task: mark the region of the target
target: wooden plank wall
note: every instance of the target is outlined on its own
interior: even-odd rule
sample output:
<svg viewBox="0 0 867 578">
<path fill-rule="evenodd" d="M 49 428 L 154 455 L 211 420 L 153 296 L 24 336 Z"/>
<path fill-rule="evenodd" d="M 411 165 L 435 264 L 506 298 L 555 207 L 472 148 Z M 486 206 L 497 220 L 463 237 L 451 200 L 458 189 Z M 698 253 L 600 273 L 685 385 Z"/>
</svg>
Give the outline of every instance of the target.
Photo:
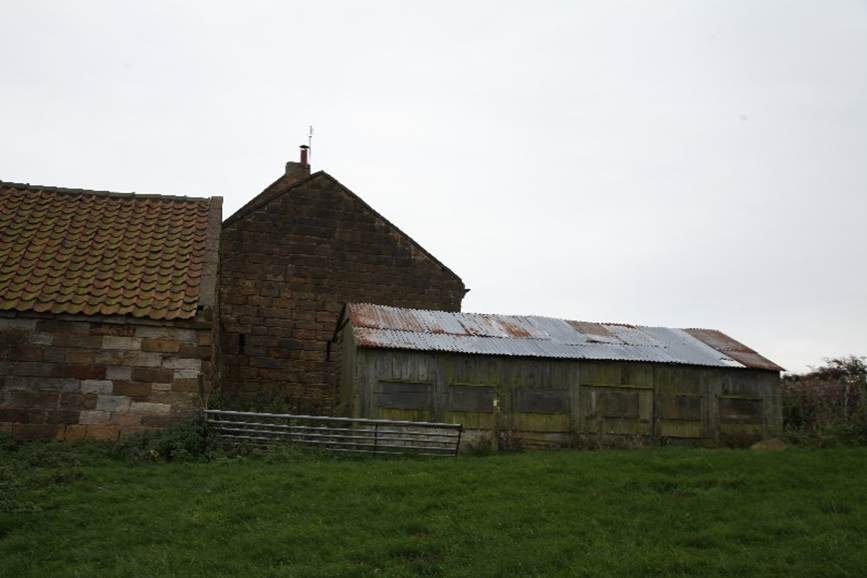
<svg viewBox="0 0 867 578">
<path fill-rule="evenodd" d="M 509 433 L 545 445 L 573 444 L 576 436 L 638 436 L 717 444 L 726 435 L 764 437 L 778 434 L 782 424 L 778 372 L 729 368 L 709 368 L 645 363 L 538 359 L 388 350 L 356 349 L 351 346 L 343 382 L 346 414 L 356 417 L 462 423 L 467 429 Z"/>
</svg>

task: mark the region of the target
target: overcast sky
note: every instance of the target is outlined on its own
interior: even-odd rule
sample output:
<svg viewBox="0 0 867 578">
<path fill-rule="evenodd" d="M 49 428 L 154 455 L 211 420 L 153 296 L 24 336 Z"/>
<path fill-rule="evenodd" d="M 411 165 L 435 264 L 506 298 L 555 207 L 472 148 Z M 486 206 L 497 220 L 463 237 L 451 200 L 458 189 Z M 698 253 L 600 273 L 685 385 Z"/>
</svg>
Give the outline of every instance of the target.
<svg viewBox="0 0 867 578">
<path fill-rule="evenodd" d="M 830 355 L 867 354 L 867 5 L 864 1 L 504 2 L 53 2 L 0 0 L 0 180 L 97 189 L 225 197 L 224 218 L 277 178 L 314 125 L 313 170 L 327 170 L 459 274 L 470 289 L 463 310 L 723 330 L 791 370 L 802 370 Z"/>
</svg>

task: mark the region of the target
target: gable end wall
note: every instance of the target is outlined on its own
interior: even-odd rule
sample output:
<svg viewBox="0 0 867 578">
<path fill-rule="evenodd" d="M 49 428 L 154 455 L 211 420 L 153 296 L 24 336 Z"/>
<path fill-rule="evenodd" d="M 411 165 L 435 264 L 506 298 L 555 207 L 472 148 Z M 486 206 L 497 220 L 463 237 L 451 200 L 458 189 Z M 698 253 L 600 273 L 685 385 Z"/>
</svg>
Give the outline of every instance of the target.
<svg viewBox="0 0 867 578">
<path fill-rule="evenodd" d="M 413 308 L 459 311 L 465 291 L 461 280 L 327 174 L 320 173 L 237 218 L 230 218 L 224 225 L 221 247 L 221 389 L 226 403 L 253 407 L 276 401 L 287 402 L 297 411 L 328 413 L 336 410 L 339 399 L 336 382 L 340 354 L 330 344 L 343 305 L 347 302 L 367 302 Z"/>
</svg>

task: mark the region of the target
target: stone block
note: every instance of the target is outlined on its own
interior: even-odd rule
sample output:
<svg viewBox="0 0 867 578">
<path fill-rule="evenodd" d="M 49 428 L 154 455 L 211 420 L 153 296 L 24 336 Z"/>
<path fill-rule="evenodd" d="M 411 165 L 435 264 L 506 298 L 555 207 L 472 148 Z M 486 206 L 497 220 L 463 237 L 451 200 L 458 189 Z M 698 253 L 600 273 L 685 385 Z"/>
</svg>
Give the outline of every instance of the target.
<svg viewBox="0 0 867 578">
<path fill-rule="evenodd" d="M 127 366 L 107 366 L 106 369 L 106 379 L 111 380 L 130 380 L 131 376 L 132 368 Z"/>
<path fill-rule="evenodd" d="M 43 361 L 50 363 L 66 363 L 65 355 L 69 350 L 65 348 L 53 347 L 44 347 Z"/>
<path fill-rule="evenodd" d="M 176 340 L 165 338 L 148 338 L 142 340 L 141 349 L 144 351 L 171 353 L 177 353 L 182 345 Z"/>
<path fill-rule="evenodd" d="M 184 369 L 201 370 L 202 366 L 202 360 L 200 359 L 181 358 L 169 357 L 162 361 L 162 367 L 172 369 Z"/>
<path fill-rule="evenodd" d="M 79 410 L 63 409 L 60 410 L 50 410 L 45 412 L 44 417 L 44 423 L 49 424 L 74 424 L 79 422 Z"/>
<path fill-rule="evenodd" d="M 81 392 L 86 394 L 90 393 L 101 394 L 111 394 L 113 385 L 111 380 L 81 380 Z"/>
<path fill-rule="evenodd" d="M 101 411 L 116 412 L 124 412 L 128 410 L 131 402 L 130 397 L 111 395 L 98 395 L 97 400 L 96 409 Z"/>
<path fill-rule="evenodd" d="M 56 347 L 63 347 L 87 349 L 100 349 L 102 345 L 102 338 L 104 337 L 69 333 L 59 333 L 54 336 L 53 345 Z"/>
<path fill-rule="evenodd" d="M 6 389 L 4 396 L 5 400 L 11 405 L 23 408 L 32 409 L 53 409 L 57 407 L 60 393 L 55 391 L 12 390 Z"/>
<path fill-rule="evenodd" d="M 197 379 L 201 372 L 201 371 L 194 369 L 180 369 L 174 371 L 174 379 Z"/>
<path fill-rule="evenodd" d="M 125 430 L 131 426 L 136 426 L 141 423 L 142 415 L 127 413 L 125 414 L 113 414 L 111 418 L 111 423 L 120 427 Z"/>
<path fill-rule="evenodd" d="M 51 376 L 53 369 L 53 365 L 48 363 L 40 362 L 25 362 L 19 361 L 9 363 L 5 373 L 8 375 L 19 376 L 44 377 Z"/>
<path fill-rule="evenodd" d="M 150 394 L 152 389 L 151 383 L 141 382 L 133 382 L 115 381 L 113 387 L 113 393 L 117 395 L 126 396 L 134 398 L 143 398 Z"/>
<path fill-rule="evenodd" d="M 199 346 L 211 346 L 211 333 L 201 332 L 197 334 L 197 339 L 196 341 Z"/>
<path fill-rule="evenodd" d="M 64 357 L 64 362 L 71 364 L 81 364 L 88 365 L 94 363 L 95 355 L 95 351 L 81 350 L 74 350 L 65 352 Z"/>
<path fill-rule="evenodd" d="M 49 333 L 43 333 L 37 332 L 30 334 L 28 339 L 31 344 L 38 345 L 51 345 L 53 341 L 53 335 Z"/>
<path fill-rule="evenodd" d="M 112 366 L 153 367 L 159 367 L 162 362 L 162 355 L 158 353 L 137 351 L 113 350 L 99 351 L 96 356 L 96 363 Z"/>
<path fill-rule="evenodd" d="M 134 325 L 126 323 L 93 323 L 90 328 L 90 335 L 117 336 L 130 337 L 134 336 L 136 327 Z"/>
<path fill-rule="evenodd" d="M 72 409 L 76 410 L 85 409 L 90 409 L 86 403 L 89 399 L 89 397 L 79 392 L 65 392 L 59 394 L 59 398 L 58 407 L 65 409 Z"/>
<path fill-rule="evenodd" d="M 93 393 L 88 394 L 84 394 L 82 402 L 81 409 L 93 410 L 96 406 L 97 400 L 99 394 Z"/>
<path fill-rule="evenodd" d="M 36 331 L 60 334 L 74 334 L 81 335 L 89 333 L 90 328 L 90 324 L 85 322 L 73 322 L 50 319 L 37 320 L 35 327 Z"/>
<path fill-rule="evenodd" d="M 73 441 L 81 439 L 85 437 L 87 429 L 87 425 L 77 424 L 67 425 L 64 432 L 63 437 L 66 441 Z"/>
<path fill-rule="evenodd" d="M 142 339 L 138 337 L 117 336 L 111 335 L 107 335 L 103 337 L 102 348 L 107 350 L 116 349 L 132 351 L 141 349 L 142 343 Z"/>
<path fill-rule="evenodd" d="M 98 365 L 59 364 L 53 366 L 52 374 L 56 377 L 62 377 L 73 378 L 81 380 L 88 379 L 103 379 L 105 376 L 105 367 Z"/>
<path fill-rule="evenodd" d="M 82 410 L 79 415 L 79 424 L 95 424 L 106 423 L 110 420 L 111 414 L 110 412 L 97 410 Z"/>
<path fill-rule="evenodd" d="M 159 415 L 167 415 L 171 413 L 171 405 L 162 403 L 140 402 L 132 402 L 130 409 L 130 413 L 139 413 Z"/>
<path fill-rule="evenodd" d="M 160 326 L 141 326 L 136 328 L 136 337 L 149 338 L 168 338 L 180 341 L 193 341 L 195 337 L 195 332 L 194 330 Z"/>
<path fill-rule="evenodd" d="M 13 434 L 17 439 L 26 440 L 24 441 L 55 439 L 64 426 L 57 424 L 15 424 L 13 427 Z"/>
<path fill-rule="evenodd" d="M 37 320 L 33 319 L 11 318 L 13 319 L 3 319 L 0 323 L 0 329 L 7 330 L 14 330 L 27 332 L 31 332 L 37 330 Z"/>
<path fill-rule="evenodd" d="M 140 326 L 135 328 L 135 336 L 145 338 L 161 338 L 168 337 L 170 329 L 168 327 L 154 326 Z"/>
<path fill-rule="evenodd" d="M 31 389 L 49 390 L 63 392 L 74 392 L 80 390 L 80 380 L 75 378 L 55 377 L 39 378 L 41 377 L 29 377 L 25 378 L 17 378 L 27 383 L 27 387 Z M 14 377 L 7 380 L 7 385 L 12 386 Z"/>
<path fill-rule="evenodd" d="M 141 368 L 137 367 L 132 369 L 131 376 L 131 381 L 170 383 L 174 377 L 174 373 L 171 369 L 154 367 Z"/>
<path fill-rule="evenodd" d="M 197 358 L 204 360 L 209 360 L 211 356 L 211 347 L 200 346 L 189 344 L 181 344 L 177 352 L 179 357 Z"/>
<path fill-rule="evenodd" d="M 28 411 L 23 408 L 0 407 L 0 422 L 11 422 L 26 423 L 28 420 Z"/>
<path fill-rule="evenodd" d="M 169 427 L 178 421 L 177 417 L 170 415 L 147 414 L 142 416 L 142 425 L 160 428 Z"/>
<path fill-rule="evenodd" d="M 87 427 L 86 437 L 95 440 L 114 440 L 118 439 L 120 430 L 118 426 L 111 424 L 94 424 Z"/>
<path fill-rule="evenodd" d="M 199 379 L 175 379 L 171 387 L 171 390 L 176 392 L 191 393 L 197 393 L 199 388 Z"/>
<path fill-rule="evenodd" d="M 17 345 L 5 346 L 2 348 L 6 350 L 6 359 L 12 361 L 41 361 L 45 360 L 46 346 L 40 345 Z"/>
</svg>

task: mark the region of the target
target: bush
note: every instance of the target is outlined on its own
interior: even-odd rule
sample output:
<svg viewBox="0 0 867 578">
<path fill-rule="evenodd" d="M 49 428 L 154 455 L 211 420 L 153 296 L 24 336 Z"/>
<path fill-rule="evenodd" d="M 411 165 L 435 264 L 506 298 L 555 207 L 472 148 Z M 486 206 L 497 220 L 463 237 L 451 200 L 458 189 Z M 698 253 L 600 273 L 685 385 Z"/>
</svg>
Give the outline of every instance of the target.
<svg viewBox="0 0 867 578">
<path fill-rule="evenodd" d="M 218 450 L 216 439 L 210 433 L 203 415 L 199 414 L 183 421 L 178 424 L 160 432 L 148 433 L 133 435 L 122 439 L 116 446 L 117 453 L 136 461 L 210 461 Z"/>
<path fill-rule="evenodd" d="M 784 376 L 782 383 L 783 419 L 786 436 L 790 442 L 798 444 L 824 446 L 844 444 L 867 444 L 867 365 L 862 357 L 849 356 L 844 358 L 829 359 L 824 366 L 812 369 L 807 374 Z"/>
</svg>

